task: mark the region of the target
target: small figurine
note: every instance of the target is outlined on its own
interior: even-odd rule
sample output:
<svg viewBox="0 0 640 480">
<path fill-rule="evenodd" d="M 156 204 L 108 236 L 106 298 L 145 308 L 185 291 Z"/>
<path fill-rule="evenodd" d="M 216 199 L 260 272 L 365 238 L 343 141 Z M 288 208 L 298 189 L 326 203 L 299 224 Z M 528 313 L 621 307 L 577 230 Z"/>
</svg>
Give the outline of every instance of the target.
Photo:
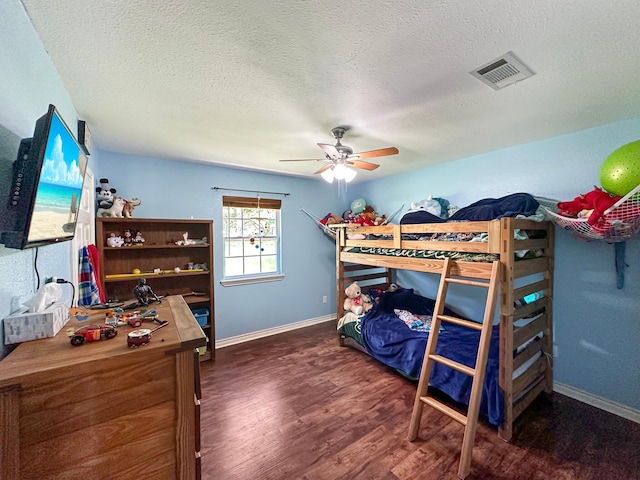
<svg viewBox="0 0 640 480">
<path fill-rule="evenodd" d="M 125 229 L 123 233 L 123 237 L 124 245 L 127 246 L 131 246 L 131 245 L 133 242 L 132 234 L 130 229 Z"/>
<path fill-rule="evenodd" d="M 155 294 L 151 288 L 146 282 L 146 278 L 140 278 L 134 290 L 135 295 L 141 305 L 149 305 L 149 296 L 155 301 L 161 302 L 161 299 Z"/>
<path fill-rule="evenodd" d="M 135 233 L 135 237 L 133 239 L 133 243 L 135 243 L 137 245 L 142 245 L 145 241 L 141 231 L 137 230 Z"/>
<path fill-rule="evenodd" d="M 124 241 L 122 237 L 118 236 L 113 232 L 112 232 L 106 240 L 106 243 L 108 247 L 120 247 L 123 245 Z"/>
</svg>

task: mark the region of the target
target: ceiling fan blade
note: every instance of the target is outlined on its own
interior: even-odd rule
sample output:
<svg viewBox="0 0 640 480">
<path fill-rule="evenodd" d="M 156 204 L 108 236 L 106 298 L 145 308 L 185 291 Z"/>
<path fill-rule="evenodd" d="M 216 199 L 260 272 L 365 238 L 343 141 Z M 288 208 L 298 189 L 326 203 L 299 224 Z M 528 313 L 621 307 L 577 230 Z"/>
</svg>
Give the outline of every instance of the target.
<svg viewBox="0 0 640 480">
<path fill-rule="evenodd" d="M 398 154 L 399 150 L 395 147 L 390 147 L 386 148 L 374 150 L 363 152 L 355 153 L 351 156 L 362 159 L 365 158 L 371 158 L 385 156 Z"/>
<path fill-rule="evenodd" d="M 377 169 L 380 166 L 377 164 L 357 160 L 355 159 L 348 161 L 349 165 L 353 167 L 370 171 Z"/>
<path fill-rule="evenodd" d="M 314 161 L 324 161 L 327 159 L 281 159 L 280 162 L 295 162 Z"/>
<path fill-rule="evenodd" d="M 341 156 L 340 152 L 338 151 L 334 145 L 318 143 L 317 145 L 328 155 L 332 158 L 340 158 Z"/>
<path fill-rule="evenodd" d="M 334 165 L 331 163 L 326 165 L 317 171 L 313 173 L 315 174 L 320 174 L 329 169 Z"/>
</svg>

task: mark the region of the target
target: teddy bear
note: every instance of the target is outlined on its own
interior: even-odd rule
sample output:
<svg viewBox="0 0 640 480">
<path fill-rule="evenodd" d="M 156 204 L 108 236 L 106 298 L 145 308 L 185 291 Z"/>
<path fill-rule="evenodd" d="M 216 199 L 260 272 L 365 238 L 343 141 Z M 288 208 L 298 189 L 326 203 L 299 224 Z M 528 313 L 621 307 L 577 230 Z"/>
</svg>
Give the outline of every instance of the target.
<svg viewBox="0 0 640 480">
<path fill-rule="evenodd" d="M 102 178 L 98 181 L 100 182 L 100 186 L 96 188 L 96 193 L 97 209 L 102 209 L 106 210 L 112 207 L 114 200 L 114 194 L 116 193 L 116 189 L 110 187 L 108 178 Z"/>
<path fill-rule="evenodd" d="M 370 297 L 362 292 L 358 282 L 354 282 L 344 289 L 346 297 L 343 305 L 345 311 L 350 311 L 357 315 L 361 315 L 372 309 L 372 303 Z"/>
</svg>

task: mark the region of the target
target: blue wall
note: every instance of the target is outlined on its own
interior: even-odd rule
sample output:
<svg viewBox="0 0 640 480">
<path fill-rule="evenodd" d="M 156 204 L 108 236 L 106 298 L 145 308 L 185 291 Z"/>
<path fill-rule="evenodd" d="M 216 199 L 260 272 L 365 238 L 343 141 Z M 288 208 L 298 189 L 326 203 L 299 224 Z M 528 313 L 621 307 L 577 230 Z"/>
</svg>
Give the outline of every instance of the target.
<svg viewBox="0 0 640 480">
<path fill-rule="evenodd" d="M 566 200 L 591 189 L 598 181 L 598 165 L 616 147 L 640 137 L 640 118 L 591 130 L 492 153 L 381 180 L 351 186 L 349 195 L 338 198 L 334 187 L 316 181 L 193 164 L 187 164 L 94 151 L 89 162 L 97 177 L 106 176 L 125 197 L 139 196 L 143 202 L 134 215 L 142 217 L 213 218 L 216 225 L 216 257 L 220 259 L 220 192 L 212 192 L 210 186 L 291 192 L 283 203 L 285 281 L 225 288 L 216 283 L 216 309 L 219 339 L 328 314 L 335 311 L 333 243 L 297 209 L 301 206 L 320 216 L 329 211 L 341 213 L 350 200 L 362 195 L 380 211 L 389 214 L 403 204 L 433 195 L 447 198 L 461 207 L 483 197 L 494 197 L 520 191 Z M 559 355 L 555 362 L 555 380 L 640 410 L 640 239 L 628 241 L 626 284 L 624 290 L 616 290 L 612 246 L 597 242 L 581 243 L 563 231 L 557 231 L 554 304 L 555 308 L 555 339 Z M 28 18 L 19 0 L 6 0 L 0 8 L 0 124 L 19 137 L 31 136 L 35 120 L 45 112 L 49 103 L 54 103 L 71 126 L 78 119 L 74 107 Z M 35 251 L 13 251 L 0 246 L 0 319 L 14 310 L 36 290 Z M 71 258 L 68 243 L 40 248 L 38 267 L 41 276 L 69 276 Z M 403 281 L 429 294 L 433 284 L 422 275 L 403 277 Z M 216 278 L 221 279 L 221 260 L 216 263 Z M 321 304 L 322 295 L 329 295 L 329 304 Z M 477 307 L 469 303 L 462 306 L 470 311 Z M 1 162 L 13 161 L 2 157 Z"/>
<path fill-rule="evenodd" d="M 106 152 L 100 152 L 99 177 L 106 177 L 117 194 L 126 198 L 139 197 L 143 203 L 134 210 L 134 218 L 212 219 L 214 223 L 215 291 L 216 339 L 221 339 L 332 314 L 336 312 L 335 277 L 335 248 L 333 240 L 322 232 L 311 218 L 300 211 L 301 207 L 319 217 L 341 209 L 336 187 L 318 179 L 307 179 L 190 163 L 185 163 Z M 223 287 L 219 282 L 222 278 L 222 195 L 257 196 L 253 193 L 214 191 L 211 187 L 290 193 L 288 196 L 261 194 L 263 198 L 282 198 L 281 216 L 282 226 L 282 251 L 284 280 L 271 282 Z M 328 303 L 322 304 L 323 295 L 328 297 Z"/>
<path fill-rule="evenodd" d="M 77 125 L 77 115 L 70 98 L 27 16 L 21 3 L 17 0 L 2 1 L 0 9 L 0 63 L 1 67 L 0 82 L 0 124 L 2 131 L 1 142 L 18 142 L 19 138 L 32 136 L 36 120 L 46 113 L 49 103 L 54 103 L 69 126 Z M 37 262 L 35 249 L 24 251 L 7 249 L 0 245 L 0 319 L 15 311 L 20 308 L 22 303 L 34 294 L 38 284 L 36 266 L 41 279 L 51 276 L 69 278 L 71 267 L 70 243 L 40 247 Z M 5 174 L 9 172 L 17 150 L 17 144 L 15 149 L 5 144 L 0 149 L 3 153 L 0 159 L 0 170 Z M 0 194 L 1 209 L 0 214 L 4 213 L 8 183 L 2 183 Z M 4 355 L 3 325 L 0 321 L 0 358 Z M 69 300 L 72 293 L 67 293 Z"/>
<path fill-rule="evenodd" d="M 622 290 L 617 289 L 614 262 L 614 246 L 599 241 L 585 242 L 576 239 L 566 231 L 556 228 L 556 244 L 554 306 L 554 341 L 558 350 L 554 373 L 556 381 L 640 410 L 640 236 L 627 242 L 627 258 L 626 283 Z M 599 168 L 602 161 L 619 146 L 640 138 L 640 117 L 625 121 L 569 135 L 476 156 L 422 170 L 357 185 L 354 194 L 363 197 L 380 212 L 393 212 L 403 203 L 408 206 L 412 200 L 421 200 L 431 195 L 448 199 L 452 204 L 462 207 L 486 197 L 498 197 L 521 191 L 561 200 L 570 200 L 599 184 Z M 424 294 L 433 296 L 437 288 L 437 279 L 432 275 L 406 273 L 398 277 L 400 284 L 417 288 Z M 448 297 L 462 312 L 476 319 L 481 319 L 480 309 L 461 295 Z"/>
</svg>

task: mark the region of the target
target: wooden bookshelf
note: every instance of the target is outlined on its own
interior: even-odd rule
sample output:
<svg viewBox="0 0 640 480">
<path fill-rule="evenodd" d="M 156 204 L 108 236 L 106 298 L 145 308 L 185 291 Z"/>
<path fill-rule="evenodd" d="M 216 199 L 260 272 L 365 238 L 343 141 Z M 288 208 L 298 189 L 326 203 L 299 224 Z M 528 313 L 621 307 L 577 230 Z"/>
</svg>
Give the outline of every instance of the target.
<svg viewBox="0 0 640 480">
<path fill-rule="evenodd" d="M 100 257 L 100 280 L 105 289 L 108 300 L 117 300 L 126 302 L 135 301 L 134 289 L 140 278 L 144 278 L 157 296 L 182 295 L 191 309 L 196 311 L 205 309 L 209 312 L 207 324 L 201 327 L 209 340 L 206 353 L 201 356 L 201 361 L 215 357 L 215 329 L 213 275 L 213 222 L 208 220 L 157 219 L 135 218 L 96 218 L 96 241 Z M 135 243 L 118 247 L 107 247 L 107 238 L 113 233 L 117 236 L 124 236 L 124 230 L 129 230 L 134 237 L 136 231 L 140 231 L 144 239 L 144 243 Z M 184 244 L 184 233 L 187 233 L 187 244 Z"/>
</svg>

